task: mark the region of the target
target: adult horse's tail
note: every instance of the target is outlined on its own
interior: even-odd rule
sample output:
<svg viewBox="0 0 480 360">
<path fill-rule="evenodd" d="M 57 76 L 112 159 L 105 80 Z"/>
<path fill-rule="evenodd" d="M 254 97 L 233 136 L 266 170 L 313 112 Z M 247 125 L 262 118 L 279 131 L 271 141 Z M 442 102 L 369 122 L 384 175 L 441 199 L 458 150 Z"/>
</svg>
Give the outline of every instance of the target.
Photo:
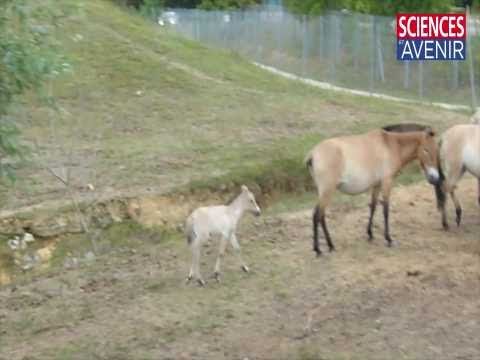
<svg viewBox="0 0 480 360">
<path fill-rule="evenodd" d="M 444 174 L 442 168 L 440 155 L 441 145 L 441 141 L 440 141 L 438 149 L 438 161 L 439 181 L 434 185 L 435 189 L 436 201 L 438 210 L 442 210 L 445 206 L 446 200 L 446 194 L 444 190 L 445 175 Z"/>
<path fill-rule="evenodd" d="M 309 152 L 305 158 L 304 161 L 304 163 L 308 169 L 313 179 L 313 163 L 312 152 Z"/>
</svg>

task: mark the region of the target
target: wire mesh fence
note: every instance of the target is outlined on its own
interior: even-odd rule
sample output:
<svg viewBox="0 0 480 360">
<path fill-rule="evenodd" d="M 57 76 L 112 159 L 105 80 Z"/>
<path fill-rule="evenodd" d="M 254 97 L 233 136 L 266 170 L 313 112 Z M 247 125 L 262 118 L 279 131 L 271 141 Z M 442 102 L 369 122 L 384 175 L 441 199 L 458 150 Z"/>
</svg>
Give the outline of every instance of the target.
<svg viewBox="0 0 480 360">
<path fill-rule="evenodd" d="M 467 43 L 468 53 L 466 61 L 397 61 L 396 56 L 396 27 L 395 18 L 338 12 L 334 12 L 315 17 L 296 16 L 284 11 L 279 7 L 264 7 L 241 11 L 210 11 L 174 9 L 175 20 L 169 25 L 178 32 L 187 37 L 207 44 L 232 50 L 241 54 L 250 60 L 300 76 L 331 83 L 338 86 L 425 101 L 461 104 L 476 107 L 478 90 L 475 80 L 479 71 L 480 53 L 474 49 L 480 49 L 480 22 L 476 19 L 469 19 L 467 30 L 469 37 Z M 162 19 L 162 23 L 168 23 L 168 19 Z"/>
</svg>

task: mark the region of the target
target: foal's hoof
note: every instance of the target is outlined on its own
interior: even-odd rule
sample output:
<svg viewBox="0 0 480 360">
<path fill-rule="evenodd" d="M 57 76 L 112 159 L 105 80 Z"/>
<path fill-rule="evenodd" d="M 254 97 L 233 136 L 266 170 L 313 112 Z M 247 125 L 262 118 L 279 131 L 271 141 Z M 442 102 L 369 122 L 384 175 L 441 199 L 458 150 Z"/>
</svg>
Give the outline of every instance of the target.
<svg viewBox="0 0 480 360">
<path fill-rule="evenodd" d="M 322 252 L 319 250 L 315 250 L 316 256 L 317 258 L 322 256 Z"/>
<path fill-rule="evenodd" d="M 242 270 L 246 273 L 250 272 L 249 271 L 249 270 L 248 266 L 244 265 L 242 265 Z"/>
<path fill-rule="evenodd" d="M 444 222 L 443 221 L 442 226 L 444 231 L 449 231 L 450 227 L 449 227 L 448 223 Z"/>
<path fill-rule="evenodd" d="M 330 247 L 329 248 L 329 252 L 333 252 L 337 250 L 334 248 L 336 247 L 332 246 Z"/>
</svg>

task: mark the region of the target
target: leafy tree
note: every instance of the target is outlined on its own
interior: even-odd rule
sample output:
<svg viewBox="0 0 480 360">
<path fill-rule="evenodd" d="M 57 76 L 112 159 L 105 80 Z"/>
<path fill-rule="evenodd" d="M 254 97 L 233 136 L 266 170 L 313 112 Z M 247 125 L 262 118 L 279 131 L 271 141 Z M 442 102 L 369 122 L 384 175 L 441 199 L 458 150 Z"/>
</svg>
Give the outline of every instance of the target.
<svg viewBox="0 0 480 360">
<path fill-rule="evenodd" d="M 20 159 L 25 152 L 25 148 L 18 142 L 19 130 L 14 120 L 9 117 L 9 112 L 16 98 L 25 93 L 33 90 L 42 91 L 45 80 L 56 75 L 65 69 L 67 65 L 62 58 L 57 56 L 58 48 L 53 36 L 64 14 L 58 5 L 45 6 L 45 1 L 40 6 L 33 1 L 21 0 L 0 0 L 0 174 L 14 181 L 13 165 Z M 52 99 L 45 96 L 45 98 L 52 105 Z"/>
<path fill-rule="evenodd" d="M 454 4 L 454 0 L 424 0 L 420 1 L 416 0 L 330 0 L 285 0 L 285 6 L 294 13 L 314 15 L 322 13 L 328 10 L 333 10 L 346 9 L 357 12 L 379 15 L 387 15 L 392 16 L 399 12 L 424 13 L 433 13 L 448 12 Z"/>
<path fill-rule="evenodd" d="M 205 10 L 216 10 L 214 9 L 225 10 L 239 8 L 243 9 L 259 3 L 259 0 L 203 0 L 198 7 Z"/>
<path fill-rule="evenodd" d="M 143 12 L 150 13 L 152 9 L 165 8 L 163 7 L 172 8 L 199 8 L 209 10 L 221 9 L 221 10 L 237 8 L 243 8 L 260 3 L 262 0 L 114 0 L 120 4 L 134 7 L 138 9 L 142 9 Z"/>
</svg>

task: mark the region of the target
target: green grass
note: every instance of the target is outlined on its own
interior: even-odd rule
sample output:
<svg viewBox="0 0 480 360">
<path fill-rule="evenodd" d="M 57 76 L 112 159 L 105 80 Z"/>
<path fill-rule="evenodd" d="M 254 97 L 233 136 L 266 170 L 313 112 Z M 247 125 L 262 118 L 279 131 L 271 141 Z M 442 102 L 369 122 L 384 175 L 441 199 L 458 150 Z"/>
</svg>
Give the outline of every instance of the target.
<svg viewBox="0 0 480 360">
<path fill-rule="evenodd" d="M 38 145 L 32 150 L 36 160 L 20 169 L 15 192 L 8 188 L 0 188 L 0 195 L 6 207 L 11 208 L 66 197 L 63 185 L 44 170 L 45 165 L 60 171 L 66 166 L 70 169 L 73 181 L 81 197 L 87 184 L 94 184 L 99 195 L 111 187 L 118 191 L 151 188 L 159 192 L 178 190 L 192 190 L 244 183 L 256 184 L 262 189 L 275 189 L 281 192 L 308 189 L 308 175 L 303 166 L 304 154 L 317 142 L 330 136 L 360 132 L 392 122 L 419 121 L 443 129 L 454 123 L 466 121 L 466 114 L 322 91 L 263 71 L 231 51 L 215 49 L 179 37 L 107 1 L 84 1 L 62 0 L 76 8 L 57 38 L 74 71 L 54 81 L 53 92 L 62 111 L 54 114 L 27 96 L 18 107 L 14 115 L 22 128 L 25 139 Z"/>
</svg>

